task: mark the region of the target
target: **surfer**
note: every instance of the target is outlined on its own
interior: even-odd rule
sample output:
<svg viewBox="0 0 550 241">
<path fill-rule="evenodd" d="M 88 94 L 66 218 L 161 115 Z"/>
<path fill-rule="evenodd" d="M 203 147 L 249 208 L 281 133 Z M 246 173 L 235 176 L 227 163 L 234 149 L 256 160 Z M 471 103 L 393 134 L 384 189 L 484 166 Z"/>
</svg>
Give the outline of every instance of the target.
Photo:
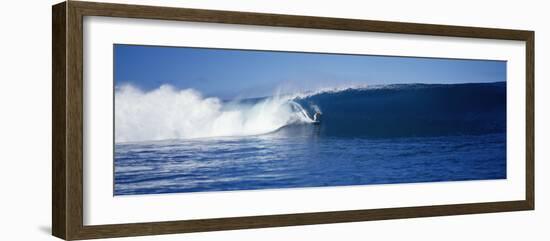
<svg viewBox="0 0 550 241">
<path fill-rule="evenodd" d="M 316 124 L 320 124 L 321 114 L 318 110 L 314 115 L 313 118 L 313 123 Z"/>
</svg>

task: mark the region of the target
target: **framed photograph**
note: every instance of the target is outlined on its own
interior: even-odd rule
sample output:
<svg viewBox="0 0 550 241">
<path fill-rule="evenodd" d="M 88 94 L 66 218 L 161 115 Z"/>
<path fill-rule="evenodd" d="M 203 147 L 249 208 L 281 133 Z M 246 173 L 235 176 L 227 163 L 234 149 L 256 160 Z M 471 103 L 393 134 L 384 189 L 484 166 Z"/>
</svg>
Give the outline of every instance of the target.
<svg viewBox="0 0 550 241">
<path fill-rule="evenodd" d="M 331 223 L 528 210 L 534 210 L 534 32 L 530 31 L 286 15 L 68 1 L 53 6 L 53 134 L 52 235 L 69 240 Z"/>
</svg>

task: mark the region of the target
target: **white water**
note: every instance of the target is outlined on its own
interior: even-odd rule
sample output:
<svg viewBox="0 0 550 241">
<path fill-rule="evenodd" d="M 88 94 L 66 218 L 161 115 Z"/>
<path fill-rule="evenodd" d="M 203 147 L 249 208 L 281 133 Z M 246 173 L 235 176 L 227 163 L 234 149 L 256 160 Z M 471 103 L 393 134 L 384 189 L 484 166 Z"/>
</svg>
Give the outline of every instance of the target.
<svg viewBox="0 0 550 241">
<path fill-rule="evenodd" d="M 272 132 L 291 123 L 302 122 L 306 123 L 312 121 L 305 110 L 298 104 L 292 101 L 291 97 L 275 96 L 253 104 L 245 104 L 236 102 L 226 103 L 217 98 L 205 98 L 198 92 L 192 89 L 178 90 L 168 85 L 164 85 L 154 90 L 145 92 L 129 85 L 121 86 L 115 89 L 115 142 L 121 142 L 197 138 L 212 137 L 257 135 Z"/>
</svg>

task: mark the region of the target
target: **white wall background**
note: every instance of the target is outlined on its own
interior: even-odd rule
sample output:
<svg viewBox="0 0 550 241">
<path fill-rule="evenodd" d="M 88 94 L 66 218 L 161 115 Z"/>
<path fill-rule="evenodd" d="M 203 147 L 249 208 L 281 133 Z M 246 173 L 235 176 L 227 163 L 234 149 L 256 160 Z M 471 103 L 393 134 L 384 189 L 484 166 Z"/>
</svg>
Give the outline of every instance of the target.
<svg viewBox="0 0 550 241">
<path fill-rule="evenodd" d="M 536 30 L 536 210 L 528 212 L 503 213 L 412 219 L 260 229 L 131 238 L 124 238 L 119 240 L 183 240 L 193 241 L 208 240 L 333 240 L 337 239 L 358 240 L 549 240 L 550 234 L 547 228 L 550 221 L 550 163 L 549 135 L 550 109 L 545 106 L 550 100 L 546 93 L 550 88 L 550 70 L 546 68 L 550 63 L 550 28 L 547 23 L 550 19 L 545 1 L 526 0 L 513 2 L 468 0 L 454 1 L 421 0 L 411 1 L 403 0 L 365 1 L 339 0 L 335 1 L 295 0 L 264 1 L 241 0 L 225 1 L 209 0 L 195 1 L 179 0 L 151 1 L 130 0 L 117 2 L 150 3 L 185 7 L 307 15 L 474 26 Z M 0 15 L 0 151 L 0 226 L 0 240 L 57 240 L 49 234 L 51 229 L 51 28 L 51 5 L 58 1 L 8 1 L 3 3 Z"/>
</svg>

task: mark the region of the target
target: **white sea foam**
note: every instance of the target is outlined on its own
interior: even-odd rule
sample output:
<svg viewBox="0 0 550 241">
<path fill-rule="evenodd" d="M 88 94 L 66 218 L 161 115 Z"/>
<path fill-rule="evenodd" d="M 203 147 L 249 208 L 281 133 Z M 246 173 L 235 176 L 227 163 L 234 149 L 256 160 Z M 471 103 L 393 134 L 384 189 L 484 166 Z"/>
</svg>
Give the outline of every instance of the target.
<svg viewBox="0 0 550 241">
<path fill-rule="evenodd" d="M 272 132 L 288 124 L 299 122 L 311 122 L 311 119 L 303 108 L 290 97 L 277 95 L 254 103 L 232 102 L 224 102 L 217 98 L 205 98 L 198 91 L 191 89 L 180 90 L 166 84 L 156 89 L 146 92 L 129 85 L 125 85 L 115 88 L 115 142 L 121 142 L 212 137 L 257 135 Z"/>
</svg>

